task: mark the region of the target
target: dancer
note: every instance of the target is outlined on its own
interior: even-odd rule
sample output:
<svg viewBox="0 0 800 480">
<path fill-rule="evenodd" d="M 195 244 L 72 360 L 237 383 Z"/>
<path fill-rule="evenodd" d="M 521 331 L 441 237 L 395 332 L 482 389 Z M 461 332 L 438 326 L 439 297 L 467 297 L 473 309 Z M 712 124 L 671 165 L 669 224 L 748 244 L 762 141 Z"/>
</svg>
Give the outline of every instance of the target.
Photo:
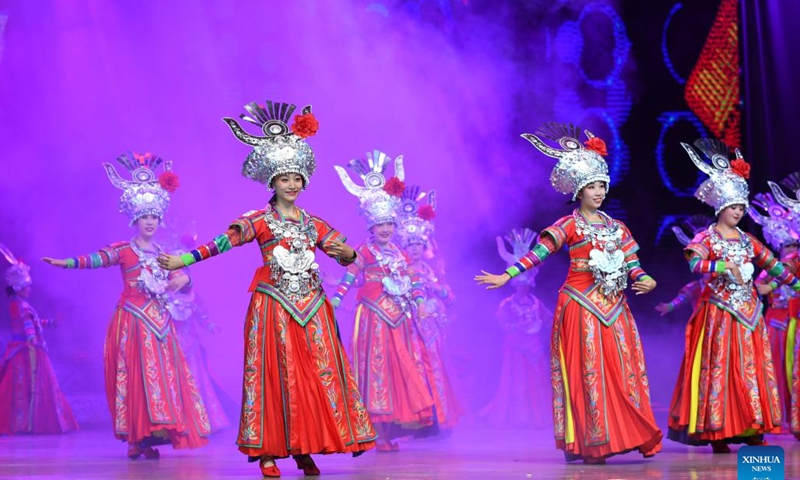
<svg viewBox="0 0 800 480">
<path fill-rule="evenodd" d="M 500 426 L 512 425 L 539 428 L 551 425 L 548 409 L 550 402 L 550 372 L 548 366 L 548 342 L 546 325 L 553 319 L 553 314 L 533 292 L 538 268 L 533 268 L 516 277 L 511 281 L 516 291 L 500 303 L 495 315 L 505 334 L 503 345 L 502 366 L 497 393 L 479 414 L 491 425 Z M 510 268 L 529 252 L 537 239 L 537 233 L 527 228 L 513 230 L 504 237 L 497 236 L 498 252 Z M 511 252 L 507 250 L 505 242 L 511 246 Z"/>
<path fill-rule="evenodd" d="M 770 279 L 766 271 L 762 271 L 754 281 L 758 293 L 767 297 L 768 303 L 764 318 L 767 325 L 775 375 L 782 406 L 782 425 L 788 424 L 791 412 L 791 392 L 790 387 L 796 325 L 793 324 L 789 333 L 789 300 L 798 294 L 787 286 Z M 761 226 L 763 235 L 770 247 L 779 253 L 781 262 L 789 262 L 792 255 L 797 255 L 798 236 L 786 219 L 790 213 L 787 208 L 778 203 L 771 194 L 759 194 L 754 197 L 752 204 L 764 210 L 764 215 L 754 208 L 746 210 L 753 220 Z"/>
<path fill-rule="evenodd" d="M 683 305 L 689 305 L 692 309 L 697 304 L 704 289 L 710 278 L 710 274 L 704 274 L 699 278 L 688 283 L 680 289 L 677 296 L 670 303 L 660 303 L 654 308 L 663 317 Z M 692 239 L 706 230 L 709 225 L 713 223 L 714 219 L 706 215 L 698 214 L 685 219 L 683 223 L 687 230 L 691 232 L 692 237 L 687 236 L 684 230 L 679 226 L 673 226 L 672 230 L 681 244 L 685 247 L 691 243 Z"/>
<path fill-rule="evenodd" d="M 254 148 L 243 164 L 243 175 L 268 187 L 274 194 L 264 209 L 250 211 L 231 223 L 229 229 L 209 243 L 180 256 L 162 254 L 158 261 L 167 269 L 180 269 L 256 240 L 264 263 L 257 269 L 250 288 L 252 295 L 245 320 L 243 398 L 237 445 L 251 462 L 258 461 L 264 477 L 280 477 L 275 459 L 293 456 L 298 469 L 311 476 L 320 472 L 310 454 L 348 453 L 359 454 L 373 446 L 376 435 L 360 396 L 344 350 L 340 342 L 333 310 L 321 285 L 315 254 L 317 247 L 342 265 L 348 265 L 356 259 L 355 251 L 345 243 L 346 238 L 323 220 L 296 206 L 296 199 L 307 186 L 316 168 L 314 152 L 305 139 L 317 133 L 318 123 L 308 106 L 288 124 L 296 107 L 290 104 L 267 102 L 266 108 L 251 102 L 245 108 L 249 114 L 240 117 L 260 127 L 265 136 L 254 136 L 247 133 L 231 118 L 224 119 L 239 140 Z"/>
<path fill-rule="evenodd" d="M 636 449 L 647 458 L 661 450 L 662 432 L 658 429 L 651 408 L 648 377 L 638 330 L 624 293 L 629 276 L 633 281 L 632 289 L 638 294 L 646 294 L 655 288 L 656 282 L 643 271 L 637 256 L 638 246 L 626 225 L 599 210 L 605 198 L 609 181 L 605 142 L 587 131 L 585 147 L 578 139 L 579 130 L 572 125 L 547 123 L 539 133 L 558 142 L 563 149 L 550 147 L 536 135 L 523 134 L 539 151 L 558 160 L 549 180 L 558 192 L 572 195 L 581 202 L 579 208 L 542 231 L 537 245 L 501 276 L 484 272 L 474 278 L 489 288 L 499 288 L 518 275 L 538 265 L 550 255 L 569 245 L 571 266 L 565 283 L 559 292 L 553 324 L 550 361 L 555 435 L 557 448 L 564 450 L 567 462 L 581 459 L 588 464 L 604 464 L 607 457 Z"/>
<path fill-rule="evenodd" d="M 697 168 L 710 177 L 698 188 L 695 197 L 714 208 L 718 220 L 686 247 L 685 255 L 693 273 L 710 273 L 712 277 L 687 325 L 685 350 L 670 408 L 669 425 L 669 439 L 691 445 L 712 445 L 713 453 L 730 453 L 730 443 L 763 444 L 763 434 L 780 432 L 781 407 L 767 328 L 763 319 L 761 302 L 753 285 L 754 266 L 761 268 L 773 277 L 797 290 L 800 284 L 760 241 L 736 227 L 749 206 L 747 181 L 750 168 L 736 149 L 736 159 L 730 162 L 728 148 L 717 140 L 701 139 L 694 144 L 712 163 L 706 163 L 690 145 L 682 144 Z"/>
<path fill-rule="evenodd" d="M 400 216 L 397 223 L 396 234 L 399 243 L 409 258 L 411 269 L 419 273 L 425 297 L 425 316 L 413 315 L 413 321 L 422 340 L 422 358 L 429 387 L 434 401 L 436 426 L 434 430 L 448 431 L 452 430 L 462 415 L 463 410 L 453 387 L 444 350 L 444 328 L 447 323 L 446 307 L 453 304 L 455 298 L 452 290 L 424 259 L 434 232 L 435 203 L 435 191 L 424 192 L 417 186 L 405 187 L 402 199 Z M 426 204 L 419 203 L 426 198 Z"/>
<path fill-rule="evenodd" d="M 367 408 L 380 436 L 377 449 L 381 452 L 398 451 L 400 446 L 393 440 L 410 434 L 419 429 L 433 425 L 433 399 L 427 387 L 422 342 L 412 322 L 413 315 L 427 317 L 424 301 L 425 297 L 419 272 L 409 268 L 409 258 L 391 240 L 394 234 L 400 199 L 404 189 L 402 155 L 395 160 L 395 176 L 386 181 L 384 171 L 391 160 L 384 152 L 367 153 L 367 160 L 352 160 L 349 165 L 363 179 L 364 187 L 356 185 L 341 166 L 335 167 L 347 191 L 360 199 L 360 213 L 366 219 L 371 238 L 365 243 L 357 247 L 358 259 L 349 267 L 332 301 L 336 307 L 356 281 L 359 285 L 354 330 L 353 353 L 357 379 Z"/>
<path fill-rule="evenodd" d="M 47 351 L 47 346 L 43 336 L 43 327 L 54 325 L 52 321 L 40 318 L 28 301 L 32 283 L 29 266 L 15 257 L 7 247 L 0 243 L 0 252 L 12 266 L 5 272 L 6 292 L 10 300 L 11 339 L 0 362 L 0 435 L 27 434 L 57 434 L 79 429 L 70 406 L 61 391 Z"/>
<path fill-rule="evenodd" d="M 173 322 L 168 310 L 168 294 L 186 287 L 190 279 L 181 272 L 170 273 L 160 268 L 156 259 L 163 249 L 152 240 L 169 205 L 170 195 L 178 186 L 178 178 L 171 170 L 171 163 L 149 153 L 143 155 L 127 153 L 118 157 L 117 161 L 132 173 L 132 181 L 122 179 L 112 164 L 102 164 L 112 184 L 123 191 L 120 201 L 120 211 L 130 218 L 130 225 L 138 231 L 130 241 L 111 244 L 98 252 L 67 259 L 42 258 L 49 264 L 64 268 L 94 268 L 119 266 L 123 277 L 123 290 L 107 330 L 104 351 L 105 388 L 115 436 L 128 443 L 128 456 L 132 459 L 158 459 L 159 451 L 152 446 L 169 443 L 174 448 L 197 448 L 206 444 L 210 428 L 206 411 L 177 339 Z M 157 179 L 154 170 L 163 164 L 164 171 Z"/>
<path fill-rule="evenodd" d="M 216 433 L 229 427 L 230 422 L 219 396 L 224 394 L 214 380 L 209 371 L 206 351 L 201 342 L 199 332 L 201 328 L 213 334 L 219 333 L 220 328 L 211 321 L 201 299 L 193 284 L 169 295 L 168 309 L 173 319 L 179 342 L 187 364 L 202 398 L 208 417 L 212 433 Z M 174 254 L 180 254 L 187 253 L 197 242 L 196 236 L 187 234 L 178 239 L 173 237 L 172 248 L 168 250 Z M 187 267 L 183 272 L 191 278 L 191 274 Z"/>
</svg>

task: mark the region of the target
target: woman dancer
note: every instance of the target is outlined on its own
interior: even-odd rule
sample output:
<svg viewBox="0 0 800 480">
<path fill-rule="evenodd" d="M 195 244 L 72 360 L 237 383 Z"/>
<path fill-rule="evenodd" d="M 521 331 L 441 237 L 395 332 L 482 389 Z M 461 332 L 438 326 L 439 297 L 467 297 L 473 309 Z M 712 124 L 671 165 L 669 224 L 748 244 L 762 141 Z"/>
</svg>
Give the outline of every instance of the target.
<svg viewBox="0 0 800 480">
<path fill-rule="evenodd" d="M 518 275 L 538 265 L 550 255 L 569 245 L 571 265 L 566 281 L 559 293 L 553 325 L 550 361 L 556 446 L 564 451 L 568 462 L 582 458 L 585 463 L 604 464 L 607 457 L 636 449 L 647 458 L 660 451 L 662 436 L 653 416 L 649 393 L 649 383 L 638 330 L 624 295 L 628 276 L 633 282 L 632 289 L 638 294 L 646 294 L 655 288 L 656 282 L 644 272 L 636 255 L 639 248 L 626 225 L 599 210 L 605 198 L 609 181 L 605 143 L 587 131 L 585 145 L 578 140 L 579 130 L 573 126 L 548 123 L 539 133 L 558 142 L 563 149 L 550 147 L 536 135 L 523 134 L 540 152 L 559 160 L 549 179 L 556 190 L 581 201 L 578 208 L 541 232 L 538 243 L 513 266 L 500 275 L 484 273 L 474 278 L 489 288 L 499 288 Z"/>
<path fill-rule="evenodd" d="M 43 328 L 54 323 L 40 318 L 28 301 L 32 283 L 29 266 L 15 257 L 8 248 L 0 243 L 0 252 L 12 266 L 5 272 L 6 290 L 10 300 L 11 339 L 0 362 L 0 435 L 25 434 L 57 434 L 79 429 L 70 406 L 61 391 L 47 351 L 47 347 L 43 335 Z"/>
<path fill-rule="evenodd" d="M 356 280 L 360 286 L 355 320 L 353 346 L 354 364 L 366 407 L 380 434 L 377 450 L 381 452 L 398 451 L 400 446 L 392 439 L 411 434 L 415 431 L 433 424 L 433 399 L 428 389 L 424 362 L 422 358 L 424 347 L 412 321 L 414 314 L 425 317 L 424 294 L 419 273 L 409 267 L 409 258 L 392 241 L 401 196 L 404 190 L 402 156 L 395 160 L 395 177 L 385 180 L 384 171 L 391 159 L 382 152 L 367 153 L 368 160 L 352 160 L 349 165 L 363 178 L 365 187 L 356 185 L 341 166 L 335 167 L 346 189 L 360 200 L 360 212 L 367 222 L 371 238 L 356 249 L 358 257 L 341 281 L 333 302 L 337 307 Z"/>
<path fill-rule="evenodd" d="M 686 247 L 685 254 L 692 272 L 713 275 L 687 325 L 685 351 L 670 408 L 669 439 L 691 445 L 712 445 L 714 453 L 730 453 L 729 443 L 764 444 L 762 434 L 780 432 L 781 408 L 768 333 L 763 317 L 761 303 L 753 284 L 754 266 L 761 268 L 773 277 L 797 290 L 800 284 L 760 241 L 736 227 L 749 206 L 747 180 L 750 167 L 736 150 L 736 160 L 730 161 L 728 148 L 719 141 L 700 139 L 694 145 L 713 163 L 707 164 L 690 145 L 682 144 L 697 168 L 709 176 L 694 196 L 715 209 L 718 220 Z"/>
<path fill-rule="evenodd" d="M 463 411 L 451 381 L 444 350 L 444 328 L 447 323 L 446 306 L 452 305 L 455 299 L 452 290 L 424 259 L 434 230 L 433 220 L 435 216 L 435 191 L 423 193 L 418 186 L 405 187 L 401 207 L 401 214 L 397 222 L 396 235 L 398 242 L 409 258 L 411 269 L 419 273 L 423 288 L 426 316 L 414 315 L 414 323 L 423 342 L 422 360 L 424 364 L 427 380 L 435 405 L 435 428 L 446 432 L 452 431 Z M 419 204 L 424 199 L 428 199 L 424 205 Z"/>
<path fill-rule="evenodd" d="M 789 302 L 792 297 L 796 297 L 797 293 L 787 286 L 779 284 L 768 276 L 763 270 L 754 281 L 757 291 L 767 297 L 768 305 L 764 317 L 768 330 L 775 374 L 782 407 L 782 425 L 789 424 L 791 411 L 791 380 L 796 328 L 796 323 L 789 324 Z M 788 209 L 777 202 L 771 194 L 759 194 L 754 197 L 752 204 L 763 209 L 764 215 L 754 208 L 748 209 L 748 213 L 762 228 L 763 235 L 768 244 L 779 253 L 781 262 L 790 262 L 792 256 L 796 256 L 798 245 L 798 235 L 787 220 L 789 213 Z"/>
<path fill-rule="evenodd" d="M 516 291 L 500 303 L 496 313 L 496 317 L 504 332 L 502 369 L 497 393 L 491 401 L 479 414 L 491 425 L 500 426 L 512 425 L 538 428 L 552 425 L 548 410 L 551 400 L 550 391 L 550 372 L 548 366 L 548 343 L 546 324 L 552 320 L 553 314 L 533 292 L 538 268 L 534 268 L 515 278 L 512 282 Z M 504 237 L 497 236 L 498 252 L 510 268 L 530 251 L 537 239 L 536 233 L 527 228 L 513 230 Z M 512 247 L 511 253 L 507 250 L 505 241 Z"/>
<path fill-rule="evenodd" d="M 243 164 L 243 175 L 267 186 L 274 194 L 264 209 L 250 211 L 231 223 L 229 229 L 209 243 L 180 256 L 162 254 L 158 261 L 167 269 L 179 269 L 254 241 L 258 243 L 263 262 L 256 272 L 250 287 L 252 295 L 245 321 L 243 399 L 237 444 L 251 462 L 258 461 L 264 477 L 281 476 L 275 460 L 293 455 L 298 469 L 309 475 L 320 475 L 311 454 L 347 453 L 359 454 L 373 446 L 376 435 L 350 370 L 349 362 L 339 339 L 333 310 L 322 288 L 315 253 L 317 247 L 344 266 L 356 261 L 356 253 L 345 242 L 346 238 L 324 221 L 296 206 L 296 199 L 307 186 L 316 168 L 314 153 L 305 139 L 315 134 L 319 125 L 308 106 L 289 124 L 295 105 L 267 102 L 266 108 L 253 103 L 245 107 L 251 116 L 241 115 L 242 119 L 261 127 L 264 137 L 247 134 L 232 118 L 224 118 L 239 141 L 254 147 Z"/>
<path fill-rule="evenodd" d="M 149 153 L 142 155 L 126 153 L 116 160 L 132 173 L 132 181 L 123 180 L 111 164 L 103 163 L 111 184 L 124 191 L 120 201 L 120 211 L 130 218 L 130 225 L 138 231 L 130 241 L 112 244 L 95 253 L 67 259 L 42 258 L 49 264 L 64 268 L 94 268 L 120 266 L 124 287 L 108 328 L 104 350 L 105 385 L 115 436 L 128 443 L 128 457 L 136 459 L 143 455 L 148 459 L 159 459 L 159 451 L 152 446 L 169 443 L 175 448 L 194 448 L 206 445 L 209 425 L 205 409 L 176 337 L 173 322 L 168 310 L 168 294 L 189 285 L 189 278 L 181 272 L 169 273 L 158 265 L 157 256 L 163 251 L 153 238 L 169 205 L 169 194 L 178 187 L 178 178 L 171 170 L 171 162 L 164 162 L 165 171 L 156 179 L 155 170 L 162 163 L 162 159 Z"/>
</svg>

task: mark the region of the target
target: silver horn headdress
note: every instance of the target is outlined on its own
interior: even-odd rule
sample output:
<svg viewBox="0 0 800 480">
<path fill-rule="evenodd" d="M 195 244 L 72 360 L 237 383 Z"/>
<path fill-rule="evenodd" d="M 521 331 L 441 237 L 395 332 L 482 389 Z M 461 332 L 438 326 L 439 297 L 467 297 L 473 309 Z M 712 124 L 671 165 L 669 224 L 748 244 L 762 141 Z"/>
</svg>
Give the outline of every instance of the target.
<svg viewBox="0 0 800 480">
<path fill-rule="evenodd" d="M 755 196 L 752 202 L 753 207 L 760 207 L 764 212 L 763 214 L 755 208 L 751 208 L 748 212 L 752 219 L 762 227 L 762 231 L 765 239 L 770 245 L 774 249 L 778 251 L 784 246 L 798 243 L 798 235 L 789 222 L 791 210 L 780 203 L 770 193 L 762 193 Z"/>
<path fill-rule="evenodd" d="M 24 288 L 32 284 L 32 278 L 30 274 L 30 267 L 22 261 L 16 258 L 6 245 L 0 244 L 0 252 L 11 265 L 12 266 L 5 271 L 5 280 L 7 285 L 16 292 L 18 292 Z"/>
<path fill-rule="evenodd" d="M 770 181 L 768 183 L 776 201 L 781 205 L 787 208 L 788 212 L 787 218 L 787 222 L 795 232 L 800 232 L 800 172 L 794 172 L 782 180 L 779 185 Z M 795 198 L 792 198 L 785 193 L 781 187 L 783 187 L 793 193 Z"/>
<path fill-rule="evenodd" d="M 715 209 L 717 215 L 724 209 L 732 205 L 742 204 L 746 209 L 749 205 L 749 191 L 747 183 L 750 166 L 744 160 L 739 149 L 735 149 L 735 159 L 729 160 L 729 148 L 721 141 L 714 139 L 702 138 L 694 142 L 695 147 L 699 150 L 710 160 L 710 164 L 703 160 L 691 146 L 685 143 L 681 144 L 697 168 L 710 177 L 700 185 L 695 193 L 695 197 Z"/>
<path fill-rule="evenodd" d="M 243 143 L 253 147 L 253 151 L 247 156 L 242 168 L 242 175 L 265 185 L 271 189 L 273 179 L 277 176 L 292 173 L 300 174 L 304 180 L 304 188 L 308 185 L 316 167 L 313 149 L 306 143 L 305 139 L 316 134 L 319 124 L 311 111 L 311 106 L 304 107 L 301 115 L 295 115 L 291 127 L 288 123 L 297 106 L 290 104 L 267 101 L 266 108 L 253 102 L 244 107 L 250 115 L 241 114 L 240 118 L 260 127 L 265 136 L 257 136 L 246 133 L 235 119 L 227 117 L 223 119 L 228 125 L 236 137 Z"/>
<path fill-rule="evenodd" d="M 521 258 L 529 252 L 538 238 L 538 234 L 534 231 L 528 228 L 522 229 L 513 229 L 504 236 L 496 236 L 498 252 L 500 256 L 506 263 L 508 267 L 513 266 Z M 535 286 L 535 278 L 538 273 L 539 268 L 534 268 L 515 278 L 514 280 L 531 286 Z M 511 251 L 507 250 L 506 242 L 511 247 Z"/>
<path fill-rule="evenodd" d="M 354 159 L 349 162 L 349 167 L 361 177 L 364 186 L 357 185 L 350 177 L 345 169 L 338 165 L 334 167 L 347 191 L 358 198 L 360 202 L 359 209 L 361 214 L 367 221 L 369 227 L 385 223 L 392 223 L 396 221 L 401 201 L 401 197 L 405 189 L 404 179 L 403 156 L 398 156 L 394 161 L 395 176 L 387 180 L 384 174 L 387 166 L 393 160 L 384 153 L 376 150 L 366 154 L 366 159 Z"/>
<path fill-rule="evenodd" d="M 606 182 L 607 188 L 610 182 L 608 166 L 603 156 L 607 155 L 605 143 L 586 129 L 584 133 L 588 140 L 584 145 L 578 139 L 581 129 L 571 124 L 562 124 L 549 122 L 539 129 L 536 134 L 522 134 L 522 137 L 528 140 L 542 153 L 558 160 L 550 176 L 550 181 L 555 190 L 563 194 L 571 194 L 574 201 L 581 189 L 587 185 L 596 181 Z M 540 136 L 556 141 L 562 148 L 553 148 L 545 143 Z"/>
<path fill-rule="evenodd" d="M 127 170 L 131 172 L 131 180 L 126 180 L 121 177 L 112 164 L 106 163 L 102 164 L 112 184 L 123 191 L 120 201 L 120 212 L 129 217 L 132 226 L 140 217 L 147 215 L 153 215 L 161 219 L 169 206 L 170 200 L 169 192 L 174 192 L 179 186 L 178 176 L 171 171 L 172 163 L 150 153 L 140 154 L 126 152 L 118 157 L 117 161 Z M 165 171 L 157 178 L 155 171 L 162 164 Z"/>
<path fill-rule="evenodd" d="M 434 225 L 432 221 L 435 217 L 436 201 L 435 189 L 425 193 L 419 186 L 407 186 L 403 192 L 396 234 L 402 247 L 414 244 L 421 244 L 427 247 L 434 233 Z"/>
</svg>

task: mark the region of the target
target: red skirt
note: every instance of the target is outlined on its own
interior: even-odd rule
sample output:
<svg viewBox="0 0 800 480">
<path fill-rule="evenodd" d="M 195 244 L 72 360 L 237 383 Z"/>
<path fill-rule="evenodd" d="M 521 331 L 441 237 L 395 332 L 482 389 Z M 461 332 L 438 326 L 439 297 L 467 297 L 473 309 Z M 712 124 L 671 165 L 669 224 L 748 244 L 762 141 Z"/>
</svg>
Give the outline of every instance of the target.
<svg viewBox="0 0 800 480">
<path fill-rule="evenodd" d="M 124 309 L 118 307 L 107 330 L 104 355 L 106 393 L 116 438 L 131 443 L 143 442 L 148 445 L 170 444 L 175 448 L 196 448 L 207 444 L 206 436 L 210 433 L 209 421 L 200 395 L 194 380 L 188 368 L 172 324 L 161 339 L 143 321 Z"/>
<path fill-rule="evenodd" d="M 787 371 L 787 347 L 788 309 L 774 309 L 768 308 L 765 314 L 765 320 L 768 326 L 768 331 L 770 347 L 772 353 L 773 365 L 783 413 L 782 418 L 783 422 L 788 423 L 791 410 L 791 395 L 790 393 L 791 371 Z M 790 350 L 789 355 L 794 354 Z"/>
<path fill-rule="evenodd" d="M 46 350 L 40 346 L 29 346 L 27 342 L 11 341 L 8 346 L 0 366 L 0 435 L 23 434 L 56 434 L 79 429 L 71 409 L 60 390 L 56 377 Z"/>
<path fill-rule="evenodd" d="M 606 457 L 635 450 L 646 456 L 651 456 L 661 450 L 662 433 L 657 425 L 652 412 L 644 356 L 636 323 L 626 303 L 614 322 L 609 327 L 602 323 L 597 315 L 562 291 L 559 295 L 554 321 L 551 345 L 551 380 L 553 391 L 554 428 L 557 448 L 564 450 L 567 460 L 591 457 Z"/>
<path fill-rule="evenodd" d="M 452 429 L 457 424 L 459 419 L 464 413 L 450 375 L 450 369 L 443 350 L 443 334 L 434 317 L 430 317 L 423 319 L 415 318 L 417 330 L 421 340 L 419 352 L 422 356 L 416 361 L 421 361 L 424 366 L 424 372 L 431 395 L 434 402 L 436 422 L 438 428 L 446 430 Z"/>
<path fill-rule="evenodd" d="M 357 373 L 356 379 L 360 388 L 366 408 L 373 422 L 380 428 L 382 438 L 387 439 L 411 434 L 415 430 L 433 425 L 433 399 L 428 389 L 422 354 L 421 340 L 416 333 L 410 320 L 403 320 L 394 327 L 361 302 L 357 307 L 353 346 L 354 363 Z"/>
<path fill-rule="evenodd" d="M 758 319 L 753 330 L 739 322 L 728 312 L 704 299 L 697 307 L 687 326 L 685 351 L 670 407 L 669 438 L 678 442 L 693 445 L 704 445 L 716 440 L 731 443 L 743 443 L 760 434 L 780 432 L 781 406 L 767 329 L 762 318 Z"/>
<path fill-rule="evenodd" d="M 306 316 L 304 326 L 276 299 L 257 289 L 252 296 L 246 319 L 244 336 L 245 348 L 242 409 L 237 442 L 240 451 L 253 459 L 263 455 L 278 458 L 303 454 L 358 453 L 373 448 L 376 434 L 363 403 L 348 360 L 340 341 L 331 304 L 322 296 L 317 310 Z"/>
</svg>

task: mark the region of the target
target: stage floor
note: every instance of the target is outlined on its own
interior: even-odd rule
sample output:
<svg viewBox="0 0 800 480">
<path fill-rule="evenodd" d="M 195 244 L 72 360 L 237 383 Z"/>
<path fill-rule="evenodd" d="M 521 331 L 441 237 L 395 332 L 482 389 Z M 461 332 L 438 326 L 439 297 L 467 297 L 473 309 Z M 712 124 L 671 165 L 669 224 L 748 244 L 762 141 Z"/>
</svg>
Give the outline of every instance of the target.
<svg viewBox="0 0 800 480">
<path fill-rule="evenodd" d="M 444 479 L 557 479 L 561 480 L 646 479 L 691 479 L 736 480 L 736 452 L 729 455 L 712 455 L 708 447 L 690 448 L 667 441 L 662 452 L 653 459 L 644 459 L 636 453 L 610 458 L 606 466 L 590 466 L 564 463 L 562 454 L 553 448 L 550 431 L 499 431 L 462 428 L 451 437 L 404 441 L 400 452 L 380 454 L 371 451 L 356 459 L 342 455 L 315 457 L 324 478 L 361 480 Z M 130 461 L 125 456 L 126 446 L 111 439 L 108 431 L 85 431 L 61 436 L 0 437 L 0 478 L 129 479 L 261 479 L 257 464 L 248 464 L 233 446 L 233 432 L 223 432 L 213 437 L 209 446 L 196 450 L 175 451 L 161 446 L 162 459 Z M 769 436 L 769 443 L 785 448 L 786 479 L 800 478 L 800 444 L 789 436 Z M 282 460 L 277 463 L 283 470 L 283 478 L 303 478 L 291 460 Z"/>
</svg>

